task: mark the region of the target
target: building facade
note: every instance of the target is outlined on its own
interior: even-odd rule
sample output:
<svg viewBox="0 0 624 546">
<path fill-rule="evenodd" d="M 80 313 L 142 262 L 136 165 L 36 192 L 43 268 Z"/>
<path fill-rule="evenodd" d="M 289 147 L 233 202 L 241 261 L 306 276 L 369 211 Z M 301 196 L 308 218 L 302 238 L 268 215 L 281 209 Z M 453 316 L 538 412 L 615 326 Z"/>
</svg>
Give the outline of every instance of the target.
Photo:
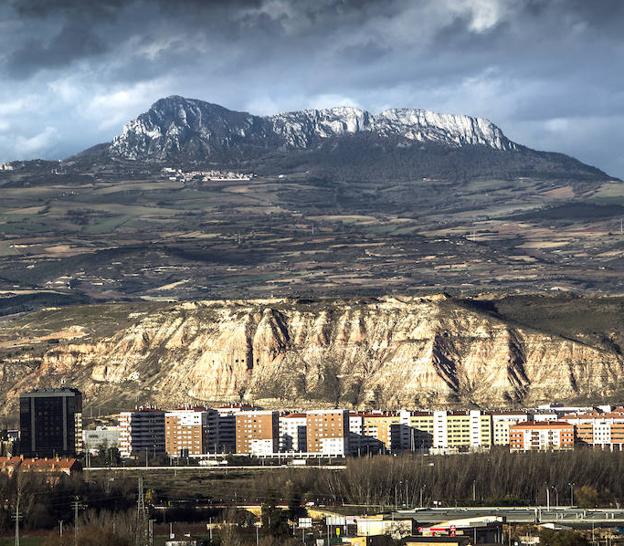
<svg viewBox="0 0 624 546">
<path fill-rule="evenodd" d="M 305 413 L 291 413 L 279 417 L 279 448 L 280 452 L 304 452 L 307 448 L 307 440 L 306 417 Z"/>
<path fill-rule="evenodd" d="M 566 422 L 558 421 L 530 421 L 513 425 L 510 429 L 510 451 L 551 451 L 570 450 L 574 449 L 575 442 L 574 425 Z"/>
<path fill-rule="evenodd" d="M 530 417 L 527 413 L 521 412 L 501 412 L 499 413 L 493 413 L 491 417 L 492 419 L 492 444 L 496 446 L 508 446 L 510 441 L 510 427 L 519 423 L 528 421 Z"/>
<path fill-rule="evenodd" d="M 146 457 L 161 455 L 165 453 L 165 412 L 157 409 L 149 408 L 139 408 L 134 411 L 122 412 L 119 417 L 120 434 L 119 439 L 119 450 L 122 457 L 126 458 L 145 454 Z"/>
<path fill-rule="evenodd" d="M 306 412 L 307 450 L 310 453 L 315 453 L 328 456 L 346 456 L 349 452 L 349 413 L 347 410 L 335 409 L 328 409 L 324 410 L 314 410 Z"/>
<path fill-rule="evenodd" d="M 203 408 L 195 409 L 181 409 L 165 413 L 165 449 L 167 454 L 172 457 L 190 457 L 216 451 L 218 444 L 218 413 L 214 410 Z"/>
<path fill-rule="evenodd" d="M 575 426 L 575 440 L 577 445 L 594 447 L 596 448 L 621 451 L 624 450 L 624 412 L 615 411 L 606 413 L 602 413 L 594 412 L 572 414 L 565 415 L 560 419 Z"/>
<path fill-rule="evenodd" d="M 467 411 L 433 411 L 433 440 L 432 450 L 441 453 L 463 451 L 474 451 L 490 449 L 492 442 L 492 423 L 491 416 L 478 410 L 471 410 Z"/>
<path fill-rule="evenodd" d="M 278 452 L 279 444 L 279 415 L 277 411 L 265 410 L 253 410 L 249 411 L 243 411 L 236 414 L 236 454 L 248 454 L 256 456 L 270 455 Z"/>
<path fill-rule="evenodd" d="M 71 388 L 61 388 L 57 389 L 37 389 L 20 396 L 20 454 L 31 457 L 42 457 L 71 456 L 82 450 L 82 395 L 79 390 Z"/>
<path fill-rule="evenodd" d="M 85 452 L 88 451 L 92 454 L 97 454 L 100 449 L 118 448 L 119 444 L 120 428 L 117 426 L 98 426 L 94 429 L 89 429 L 83 430 L 82 434 L 83 448 Z"/>
</svg>

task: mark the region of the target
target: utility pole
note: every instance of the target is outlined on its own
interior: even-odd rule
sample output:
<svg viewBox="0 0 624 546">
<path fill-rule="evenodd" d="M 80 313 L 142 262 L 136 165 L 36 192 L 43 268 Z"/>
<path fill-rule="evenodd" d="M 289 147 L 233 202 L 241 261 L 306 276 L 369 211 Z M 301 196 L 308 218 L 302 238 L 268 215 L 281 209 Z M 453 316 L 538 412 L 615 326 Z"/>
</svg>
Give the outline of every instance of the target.
<svg viewBox="0 0 624 546">
<path fill-rule="evenodd" d="M 144 497 L 143 480 L 143 476 L 138 476 L 138 490 L 137 505 L 136 546 L 146 546 L 148 539 L 147 516 Z"/>
<path fill-rule="evenodd" d="M 476 502 L 476 480 L 473 480 L 472 488 L 472 492 L 473 502 Z"/>
<path fill-rule="evenodd" d="M 154 524 L 155 520 L 153 519 L 149 519 L 148 524 L 148 542 L 149 546 L 154 546 Z"/>
<path fill-rule="evenodd" d="M 574 487 L 575 483 L 574 482 L 570 482 L 569 484 L 570 488 L 570 498 L 571 506 L 574 506 Z"/>
<path fill-rule="evenodd" d="M 75 495 L 72 505 L 74 512 L 74 546 L 78 546 L 78 518 L 79 510 L 83 510 L 85 506 L 80 502 L 80 497 Z"/>
<path fill-rule="evenodd" d="M 15 521 L 15 546 L 20 546 L 20 537 L 19 522 L 23 517 L 20 511 L 20 504 L 21 490 L 18 484 L 16 504 L 14 514 L 12 517 Z"/>
<path fill-rule="evenodd" d="M 59 536 L 62 537 L 63 535 L 63 520 L 59 520 Z"/>
</svg>

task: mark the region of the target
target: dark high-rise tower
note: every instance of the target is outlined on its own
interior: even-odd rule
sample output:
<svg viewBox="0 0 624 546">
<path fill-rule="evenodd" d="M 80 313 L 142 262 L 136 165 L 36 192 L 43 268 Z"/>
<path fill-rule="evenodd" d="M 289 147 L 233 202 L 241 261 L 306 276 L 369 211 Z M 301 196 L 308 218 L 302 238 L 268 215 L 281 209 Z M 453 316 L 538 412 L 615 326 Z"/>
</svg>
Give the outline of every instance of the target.
<svg viewBox="0 0 624 546">
<path fill-rule="evenodd" d="M 58 389 L 39 389 L 20 395 L 20 452 L 27 456 L 50 457 L 55 456 L 74 455 L 79 448 L 81 440 L 82 422 L 82 395 L 79 390 L 71 388 L 62 388 Z"/>
</svg>

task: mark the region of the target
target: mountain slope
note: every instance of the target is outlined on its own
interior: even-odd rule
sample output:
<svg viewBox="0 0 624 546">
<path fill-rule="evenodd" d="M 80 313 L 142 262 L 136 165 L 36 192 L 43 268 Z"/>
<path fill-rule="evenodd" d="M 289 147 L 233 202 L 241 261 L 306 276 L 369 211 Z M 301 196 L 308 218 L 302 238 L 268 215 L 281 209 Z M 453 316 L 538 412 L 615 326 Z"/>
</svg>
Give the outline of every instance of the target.
<svg viewBox="0 0 624 546">
<path fill-rule="evenodd" d="M 55 384 L 61 377 L 85 391 L 89 404 L 116 410 L 137 400 L 170 406 L 183 402 L 253 400 L 283 406 L 324 404 L 367 407 L 419 407 L 454 403 L 490 406 L 581 398 L 601 399 L 621 394 L 624 362 L 618 344 L 623 338 L 621 331 L 604 344 L 597 333 L 589 335 L 570 325 L 570 309 L 582 307 L 590 312 L 603 313 L 606 302 L 599 300 L 576 301 L 552 300 L 557 311 L 539 331 L 524 323 L 522 306 L 511 312 L 513 321 L 496 312 L 480 310 L 478 305 L 438 296 L 423 298 L 340 299 L 319 301 L 263 300 L 197 302 L 169 305 L 143 304 L 74 307 L 64 310 L 50 309 L 4 321 L 0 333 L 4 339 L 1 394 L 12 403 L 24 388 Z M 11 328 L 20 333 L 26 324 L 32 327 L 28 346 L 19 335 L 11 347 Z M 620 312 L 621 302 L 610 302 L 615 312 Z M 504 300 L 501 305 L 507 309 L 519 306 Z M 565 336 L 559 332 L 558 316 L 563 322 Z M 550 306 L 549 300 L 532 304 Z M 493 309 L 499 302 L 488 303 Z M 59 340 L 51 347 L 50 339 Z"/>
<path fill-rule="evenodd" d="M 533 151 L 509 140 L 500 129 L 488 120 L 462 115 L 442 114 L 416 109 L 392 109 L 376 114 L 358 108 L 346 107 L 298 111 L 264 117 L 229 110 L 217 105 L 198 100 L 172 96 L 158 101 L 145 113 L 125 125 L 121 134 L 107 148 L 111 157 L 118 160 L 203 164 L 208 163 L 243 164 L 248 168 L 267 173 L 303 168 L 332 173 L 354 167 L 358 177 L 378 176 L 377 169 L 386 172 L 391 169 L 400 177 L 447 177 L 466 178 L 484 176 L 513 177 L 517 176 L 564 177 L 587 180 L 604 180 L 609 178 L 605 173 L 566 156 Z"/>
</svg>

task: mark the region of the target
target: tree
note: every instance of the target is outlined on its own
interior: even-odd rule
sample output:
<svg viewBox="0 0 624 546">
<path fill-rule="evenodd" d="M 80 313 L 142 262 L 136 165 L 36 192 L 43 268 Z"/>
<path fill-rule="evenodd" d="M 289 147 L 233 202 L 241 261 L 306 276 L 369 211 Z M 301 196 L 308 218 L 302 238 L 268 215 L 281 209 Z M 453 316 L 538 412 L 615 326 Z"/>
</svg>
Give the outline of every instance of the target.
<svg viewBox="0 0 624 546">
<path fill-rule="evenodd" d="M 598 506 L 599 500 L 599 496 L 598 492 L 594 487 L 587 485 L 582 485 L 576 492 L 576 499 L 577 505 L 581 508 L 594 508 Z"/>
<path fill-rule="evenodd" d="M 261 507 L 261 514 L 262 528 L 268 534 L 275 536 L 282 536 L 287 535 L 289 530 L 286 512 L 276 507 L 274 503 L 272 502 L 263 503 Z"/>
<path fill-rule="evenodd" d="M 589 542 L 583 535 L 576 531 L 560 530 L 557 531 L 544 529 L 540 533 L 540 542 L 542 546 L 588 546 Z"/>
<path fill-rule="evenodd" d="M 298 518 L 307 517 L 307 511 L 303 505 L 302 495 L 297 491 L 291 488 L 291 492 L 289 496 L 288 507 L 288 517 L 293 521 L 297 521 Z"/>
</svg>

